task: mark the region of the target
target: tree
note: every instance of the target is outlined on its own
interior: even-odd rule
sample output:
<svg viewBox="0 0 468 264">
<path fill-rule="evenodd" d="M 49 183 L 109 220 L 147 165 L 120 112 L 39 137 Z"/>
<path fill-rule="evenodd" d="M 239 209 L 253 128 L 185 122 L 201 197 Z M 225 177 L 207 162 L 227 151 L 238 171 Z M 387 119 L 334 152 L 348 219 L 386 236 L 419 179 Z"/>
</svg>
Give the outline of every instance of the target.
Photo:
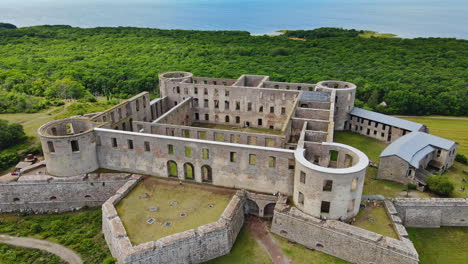
<svg viewBox="0 0 468 264">
<path fill-rule="evenodd" d="M 68 78 L 63 78 L 65 79 L 57 80 L 46 89 L 45 94 L 48 97 L 57 97 L 65 99 L 77 99 L 82 98 L 85 96 L 90 95 L 89 91 L 85 90 L 85 87 L 80 83 L 76 81 L 72 80 Z"/>
<path fill-rule="evenodd" d="M 468 165 L 468 159 L 465 155 L 461 154 L 456 154 L 456 156 L 455 160 L 463 164 Z"/>
<path fill-rule="evenodd" d="M 14 25 L 9 23 L 1 23 L 0 21 L 0 28 L 11 29 L 16 29 L 18 28 Z"/>
<path fill-rule="evenodd" d="M 427 181 L 428 186 L 429 190 L 433 191 L 433 192 L 443 196 L 450 196 L 455 188 L 452 182 L 450 182 L 448 178 L 444 176 L 431 176 Z"/>
<path fill-rule="evenodd" d="M 5 149 L 9 147 L 19 143 L 23 141 L 26 137 L 25 133 L 21 124 L 10 124 L 6 121 L 4 120 L 0 120 L 0 149 Z"/>
</svg>

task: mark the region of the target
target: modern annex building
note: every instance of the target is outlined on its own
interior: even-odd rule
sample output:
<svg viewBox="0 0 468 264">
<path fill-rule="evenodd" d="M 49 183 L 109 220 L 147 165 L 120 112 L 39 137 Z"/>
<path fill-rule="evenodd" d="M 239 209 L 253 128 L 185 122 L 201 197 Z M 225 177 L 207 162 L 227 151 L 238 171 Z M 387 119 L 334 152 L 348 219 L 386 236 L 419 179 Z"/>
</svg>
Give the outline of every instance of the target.
<svg viewBox="0 0 468 264">
<path fill-rule="evenodd" d="M 159 75 L 161 98 L 151 100 L 145 91 L 101 113 L 49 122 L 39 129 L 48 174 L 64 178 L 90 174 L 98 169 L 105 169 L 191 181 L 238 189 L 247 190 L 248 194 L 239 193 L 216 226 L 226 226 L 225 232 L 215 238 L 218 244 L 228 246 L 202 255 L 191 246 L 177 253 L 162 250 L 161 242 L 133 247 L 125 238 L 125 230 L 119 221 L 112 206 L 128 191 L 122 191 L 103 206 L 103 229 L 112 252 L 122 263 L 191 263 L 204 261 L 228 253 L 244 219 L 239 214 L 243 201 L 255 196 L 292 197 L 292 206 L 275 199 L 276 207 L 254 205 L 254 215 L 273 217 L 272 231 L 302 244 L 357 263 L 375 263 L 384 259 L 389 263 L 417 263 L 417 254 L 403 231 L 400 240 L 384 237 L 368 231 L 364 232 L 338 221 L 354 217 L 359 211 L 365 176 L 369 160 L 365 154 L 353 147 L 333 142 L 334 130 L 350 130 L 391 143 L 382 154 L 378 177 L 403 182 L 424 183 L 418 173 L 430 166 L 445 170 L 453 164 L 457 144 L 425 133 L 428 129 L 422 125 L 354 107 L 356 88 L 355 84 L 339 81 L 323 81 L 316 84 L 273 82 L 268 76 L 244 75 L 237 79 L 198 78 L 187 72 L 169 72 Z M 346 253 L 345 247 L 324 248 L 327 239 L 362 243 L 364 249 L 370 245 L 382 254 L 363 257 L 361 253 Z M 177 238 L 185 237 L 184 243 L 176 245 L 199 245 L 207 242 L 204 229 Z M 313 235 L 303 237 L 302 230 L 315 230 Z M 246 211 L 252 212 L 251 204 L 245 202 Z M 390 214 L 396 215 L 396 209 L 390 209 Z M 321 238 L 320 242 L 309 240 Z"/>
</svg>

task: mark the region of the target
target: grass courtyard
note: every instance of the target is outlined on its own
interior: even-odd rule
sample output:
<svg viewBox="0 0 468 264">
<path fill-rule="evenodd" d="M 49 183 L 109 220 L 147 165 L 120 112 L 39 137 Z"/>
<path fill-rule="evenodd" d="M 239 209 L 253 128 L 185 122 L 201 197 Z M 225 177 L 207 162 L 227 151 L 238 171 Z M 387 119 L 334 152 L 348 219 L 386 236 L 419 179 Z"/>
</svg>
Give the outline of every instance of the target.
<svg viewBox="0 0 468 264">
<path fill-rule="evenodd" d="M 375 207 L 372 206 L 372 203 L 367 203 L 365 209 L 361 209 L 356 217 L 356 222 L 352 225 L 377 233 L 389 237 L 393 238 L 398 239 L 396 232 L 394 231 L 392 223 L 390 218 L 389 218 L 383 205 Z"/>
<path fill-rule="evenodd" d="M 196 228 L 205 224 L 217 221 L 233 196 L 233 192 L 229 190 L 200 185 L 185 183 L 181 185 L 174 181 L 161 180 L 152 178 L 147 178 L 136 186 L 124 199 L 117 204 L 116 209 L 125 227 L 131 242 L 135 245 L 155 240 L 173 234 Z M 151 224 L 146 223 L 149 218 L 153 218 L 155 222 Z M 151 208 L 157 208 L 153 212 Z"/>
<path fill-rule="evenodd" d="M 443 227 L 439 228 L 407 228 L 410 238 L 419 254 L 420 264 L 462 264 L 468 262 L 468 227 Z"/>
</svg>

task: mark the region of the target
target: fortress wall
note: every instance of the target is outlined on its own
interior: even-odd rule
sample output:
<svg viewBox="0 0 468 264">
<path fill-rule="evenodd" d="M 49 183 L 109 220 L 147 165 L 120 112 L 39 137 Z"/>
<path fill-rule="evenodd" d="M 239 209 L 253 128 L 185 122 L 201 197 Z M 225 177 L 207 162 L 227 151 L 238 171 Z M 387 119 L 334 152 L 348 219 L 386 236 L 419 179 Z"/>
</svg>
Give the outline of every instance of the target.
<svg viewBox="0 0 468 264">
<path fill-rule="evenodd" d="M 296 114 L 295 117 L 302 118 L 311 119 L 324 120 L 328 121 L 329 119 L 330 111 L 328 110 L 317 109 L 305 108 L 299 108 L 296 110 Z"/>
<path fill-rule="evenodd" d="M 255 133 L 246 132 L 231 130 L 226 130 L 186 126 L 171 125 L 167 124 L 137 122 L 137 125 L 141 125 L 146 133 L 154 134 L 198 139 L 202 139 L 232 143 L 247 144 L 259 146 L 282 148 L 285 143 L 285 137 L 276 135 Z"/>
<path fill-rule="evenodd" d="M 392 200 L 400 218 L 405 226 L 410 227 L 427 227 L 454 226 L 468 226 L 468 199 L 460 198 L 429 198 L 425 199 L 413 198 L 396 198 Z"/>
<path fill-rule="evenodd" d="M 169 108 L 168 101 L 167 97 L 162 97 L 164 98 L 159 98 L 155 99 L 150 102 L 151 116 L 151 121 L 155 120 L 161 116 L 168 111 Z"/>
<path fill-rule="evenodd" d="M 127 178 L 128 174 L 124 177 L 108 178 L 92 178 L 84 176 L 75 177 L 72 179 L 68 178 L 64 179 L 41 175 L 36 177 L 30 176 L 22 176 L 18 182 L 0 183 L 0 212 L 30 212 L 35 213 L 64 212 L 76 210 L 85 206 L 92 207 L 100 206 L 122 186 L 129 180 Z"/>
<path fill-rule="evenodd" d="M 299 93 L 298 91 L 269 89 L 265 88 L 246 87 L 185 83 L 179 83 L 167 82 L 165 94 L 168 96 L 170 105 L 174 105 L 175 102 L 180 102 L 189 97 L 194 98 L 194 105 L 193 114 L 197 113 L 200 119 L 195 122 L 219 124 L 256 127 L 267 128 L 273 127 L 274 129 L 281 130 L 286 119 L 288 112 L 294 105 Z M 229 122 L 226 122 L 226 116 L 229 116 Z M 240 119 L 236 123 L 236 117 Z M 261 118 L 261 124 L 258 123 Z M 249 111 L 249 104 L 251 107 Z M 262 111 L 259 110 L 263 107 Z"/>
<path fill-rule="evenodd" d="M 132 245 L 129 239 L 122 222 L 118 216 L 114 206 L 119 194 L 112 198 L 103 205 L 103 229 L 104 235 L 113 256 L 118 259 L 119 263 L 129 264 L 134 263 L 198 263 L 203 262 L 228 254 L 231 249 L 244 222 L 244 217 L 243 208 L 245 201 L 244 193 L 239 191 L 233 197 L 221 216 L 218 221 L 198 227 L 198 228 L 175 234 L 153 241 L 138 245 Z M 131 190 L 134 185 L 129 185 L 125 190 Z"/>
<path fill-rule="evenodd" d="M 399 240 L 387 237 L 353 226 L 338 221 L 332 220 L 325 221 L 310 216 L 293 207 L 277 204 L 275 211 L 271 229 L 272 232 L 286 238 L 290 241 L 299 243 L 310 249 L 320 251 L 340 258 L 353 263 L 364 264 L 375 263 L 398 264 L 418 264 L 418 255 L 409 239 Z"/>
<path fill-rule="evenodd" d="M 262 87 L 265 88 L 272 88 L 286 90 L 298 90 L 313 91 L 316 85 L 315 84 L 299 83 L 282 82 L 264 81 Z"/>
<path fill-rule="evenodd" d="M 186 179 L 184 165 L 193 166 L 195 182 L 210 182 L 215 185 L 233 188 L 240 188 L 268 193 L 279 192 L 292 195 L 294 166 L 294 152 L 291 150 L 235 144 L 231 143 L 220 142 L 137 133 L 96 128 L 95 132 L 101 143 L 97 148 L 100 169 L 104 168 L 164 177 L 169 177 L 170 173 L 168 160 L 177 163 L 177 174 L 176 179 Z M 132 140 L 134 149 L 129 149 L 127 140 Z M 149 142 L 150 151 L 145 151 L 144 142 Z M 116 147 L 112 146 L 113 137 L 117 143 Z M 231 163 L 231 152 L 233 153 L 235 161 Z M 169 145 L 172 145 L 173 153 L 169 152 Z M 256 164 L 250 164 L 251 156 Z"/>
<path fill-rule="evenodd" d="M 153 122 L 155 123 L 168 124 L 179 125 L 191 125 L 193 122 L 193 115 L 192 110 L 193 106 L 191 98 L 187 98 L 183 100 L 183 101 L 176 105 Z M 136 130 L 139 131 L 140 129 Z"/>
<path fill-rule="evenodd" d="M 193 77 L 192 80 L 193 80 L 193 84 L 197 84 L 204 85 L 202 84 L 214 85 L 218 85 L 231 86 L 239 79 L 233 79 L 217 78 L 199 77 Z"/>
</svg>

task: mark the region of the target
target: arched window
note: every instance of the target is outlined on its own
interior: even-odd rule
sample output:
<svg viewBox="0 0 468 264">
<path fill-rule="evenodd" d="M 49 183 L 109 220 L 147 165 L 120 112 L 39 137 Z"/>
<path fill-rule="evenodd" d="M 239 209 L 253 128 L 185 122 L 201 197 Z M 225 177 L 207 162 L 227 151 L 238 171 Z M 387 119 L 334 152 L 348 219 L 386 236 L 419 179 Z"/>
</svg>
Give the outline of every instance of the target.
<svg viewBox="0 0 468 264">
<path fill-rule="evenodd" d="M 194 172 L 194 168 L 192 164 L 190 163 L 185 163 L 184 166 L 184 175 L 186 180 L 194 180 L 195 178 Z"/>
<path fill-rule="evenodd" d="M 211 167 L 207 165 L 204 165 L 201 167 L 202 171 L 202 182 L 211 183 L 212 183 L 212 171 Z"/>
<path fill-rule="evenodd" d="M 169 177 L 173 177 L 177 178 L 178 176 L 178 170 L 177 163 L 174 161 L 171 160 L 167 162 L 168 175 Z"/>
</svg>

